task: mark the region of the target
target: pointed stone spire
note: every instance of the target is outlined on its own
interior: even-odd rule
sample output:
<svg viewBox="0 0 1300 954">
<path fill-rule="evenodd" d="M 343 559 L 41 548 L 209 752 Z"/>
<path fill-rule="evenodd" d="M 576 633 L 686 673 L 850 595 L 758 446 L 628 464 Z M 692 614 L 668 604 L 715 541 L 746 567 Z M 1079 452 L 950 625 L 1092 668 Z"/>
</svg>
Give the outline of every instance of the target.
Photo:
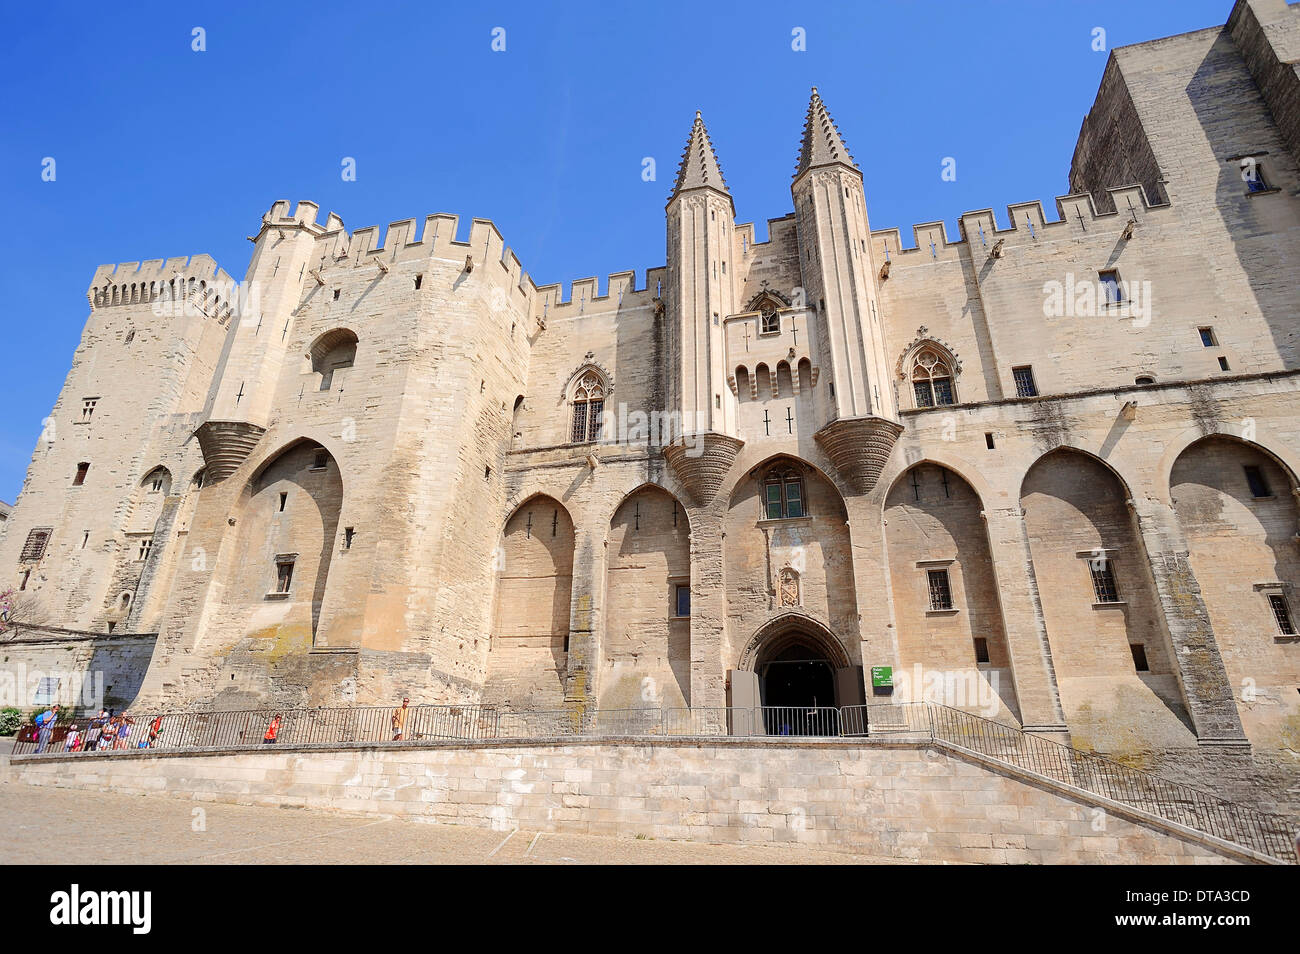
<svg viewBox="0 0 1300 954">
<path fill-rule="evenodd" d="M 670 202 L 685 190 L 699 188 L 711 188 L 731 198 L 700 112 L 697 110 L 691 132 L 683 154 Z"/>
<path fill-rule="evenodd" d="M 838 163 L 858 169 L 816 88 L 812 87 L 810 101 L 803 134 L 800 154 L 794 178 L 798 178 L 811 168 Z"/>
</svg>

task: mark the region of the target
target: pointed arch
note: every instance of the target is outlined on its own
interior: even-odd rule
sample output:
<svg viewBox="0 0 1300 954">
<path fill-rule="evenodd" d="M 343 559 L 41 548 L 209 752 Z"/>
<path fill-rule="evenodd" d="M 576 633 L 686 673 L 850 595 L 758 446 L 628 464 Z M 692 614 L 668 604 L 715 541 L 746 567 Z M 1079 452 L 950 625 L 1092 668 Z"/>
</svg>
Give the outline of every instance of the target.
<svg viewBox="0 0 1300 954">
<path fill-rule="evenodd" d="M 536 492 L 522 501 L 504 523 L 496 561 L 496 592 L 484 699 L 493 702 L 505 702 L 524 707 L 560 707 L 563 703 L 570 627 L 575 535 L 573 519 L 558 498 Z"/>
<path fill-rule="evenodd" d="M 344 499 L 344 483 L 340 466 L 327 448 L 311 438 L 298 437 L 266 456 L 247 478 L 235 509 L 236 543 L 227 589 L 228 599 L 252 618 L 256 608 L 272 605 L 283 607 L 278 631 L 288 644 L 304 650 L 316 644 L 326 614 L 328 587 Z"/>
<path fill-rule="evenodd" d="M 690 615 L 691 560 L 689 514 L 676 496 L 656 482 L 645 482 L 625 496 L 610 516 L 605 551 L 605 591 L 602 606 L 602 650 L 607 673 L 600 686 L 600 705 L 609 708 L 641 707 L 652 701 L 645 698 L 647 685 L 653 687 L 653 704 L 672 707 L 689 705 L 691 680 Z"/>
<path fill-rule="evenodd" d="M 905 674 L 920 666 L 926 671 L 966 674 L 960 683 L 945 682 L 943 703 L 957 707 L 981 709 L 1000 699 L 998 716 L 1020 720 L 993 553 L 983 515 L 985 504 L 977 489 L 954 469 L 925 460 L 907 467 L 891 484 L 884 500 L 884 530 L 900 665 Z M 977 681 L 972 687 L 967 676 Z"/>
</svg>

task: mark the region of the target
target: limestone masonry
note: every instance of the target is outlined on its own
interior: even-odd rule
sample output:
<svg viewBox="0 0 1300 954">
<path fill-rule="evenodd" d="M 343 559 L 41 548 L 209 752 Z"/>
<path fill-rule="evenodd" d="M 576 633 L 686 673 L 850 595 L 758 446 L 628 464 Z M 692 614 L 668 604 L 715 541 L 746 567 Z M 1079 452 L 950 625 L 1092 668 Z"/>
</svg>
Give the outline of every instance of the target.
<svg viewBox="0 0 1300 954">
<path fill-rule="evenodd" d="M 309 201 L 276 201 L 262 218 L 242 283 L 205 255 L 99 266 L 88 285 L 89 319 L 15 505 L 0 527 L 0 565 L 18 597 L 3 667 L 50 673 L 102 672 L 109 706 L 178 708 L 477 702 L 523 707 L 842 706 L 928 697 L 1278 810 L 1300 808 L 1300 558 L 1297 475 L 1300 471 L 1300 13 L 1278 0 L 1237 0 L 1226 25 L 1113 50 L 1073 155 L 1068 190 L 1048 212 L 1036 200 L 963 214 L 955 237 L 939 222 L 872 230 L 863 178 L 817 89 L 812 90 L 791 189 L 793 212 L 769 221 L 767 242 L 740 222 L 704 121 L 696 114 L 667 207 L 665 266 L 537 287 L 491 222 L 438 215 L 352 231 Z"/>
</svg>

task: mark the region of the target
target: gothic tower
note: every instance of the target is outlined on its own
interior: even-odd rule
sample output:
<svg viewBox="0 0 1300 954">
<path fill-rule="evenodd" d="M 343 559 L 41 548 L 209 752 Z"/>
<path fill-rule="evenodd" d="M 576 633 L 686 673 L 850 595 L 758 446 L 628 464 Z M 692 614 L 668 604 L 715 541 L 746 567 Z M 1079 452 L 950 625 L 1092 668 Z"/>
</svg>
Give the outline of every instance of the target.
<svg viewBox="0 0 1300 954">
<path fill-rule="evenodd" d="M 737 435 L 735 398 L 728 386 L 722 321 L 736 310 L 735 264 L 733 257 L 735 209 L 701 115 L 697 112 L 667 208 L 667 283 L 665 305 L 670 326 L 670 409 L 681 414 L 681 428 L 665 454 L 698 503 L 709 503 L 743 443 Z"/>
<path fill-rule="evenodd" d="M 808 110 L 797 168 L 791 188 L 795 209 L 804 292 L 809 307 L 816 310 L 819 349 L 831 375 L 828 401 L 821 406 L 826 420 L 816 437 L 844 477 L 862 493 L 871 490 L 901 430 L 885 357 L 883 316 L 879 313 L 877 268 L 872 259 L 863 178 L 814 86 Z"/>
</svg>

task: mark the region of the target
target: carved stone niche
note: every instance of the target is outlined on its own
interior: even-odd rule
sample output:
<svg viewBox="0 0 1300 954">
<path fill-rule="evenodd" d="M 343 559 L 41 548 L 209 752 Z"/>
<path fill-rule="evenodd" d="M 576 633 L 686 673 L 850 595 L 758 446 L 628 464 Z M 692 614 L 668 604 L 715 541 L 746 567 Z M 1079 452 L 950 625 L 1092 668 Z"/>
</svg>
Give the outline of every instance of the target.
<svg viewBox="0 0 1300 954">
<path fill-rule="evenodd" d="M 233 474 L 249 455 L 265 431 L 262 427 L 247 422 L 229 421 L 207 421 L 200 426 L 196 432 L 205 462 L 205 479 L 214 482 L 219 481 Z"/>
<path fill-rule="evenodd" d="M 698 506 L 706 506 L 713 501 L 744 444 L 737 438 L 715 432 L 703 432 L 680 437 L 664 448 L 663 453 L 676 475 Z"/>
<path fill-rule="evenodd" d="M 874 416 L 836 419 L 815 434 L 815 439 L 833 463 L 839 476 L 860 494 L 869 493 L 875 485 L 903 428 L 900 424 Z"/>
</svg>

